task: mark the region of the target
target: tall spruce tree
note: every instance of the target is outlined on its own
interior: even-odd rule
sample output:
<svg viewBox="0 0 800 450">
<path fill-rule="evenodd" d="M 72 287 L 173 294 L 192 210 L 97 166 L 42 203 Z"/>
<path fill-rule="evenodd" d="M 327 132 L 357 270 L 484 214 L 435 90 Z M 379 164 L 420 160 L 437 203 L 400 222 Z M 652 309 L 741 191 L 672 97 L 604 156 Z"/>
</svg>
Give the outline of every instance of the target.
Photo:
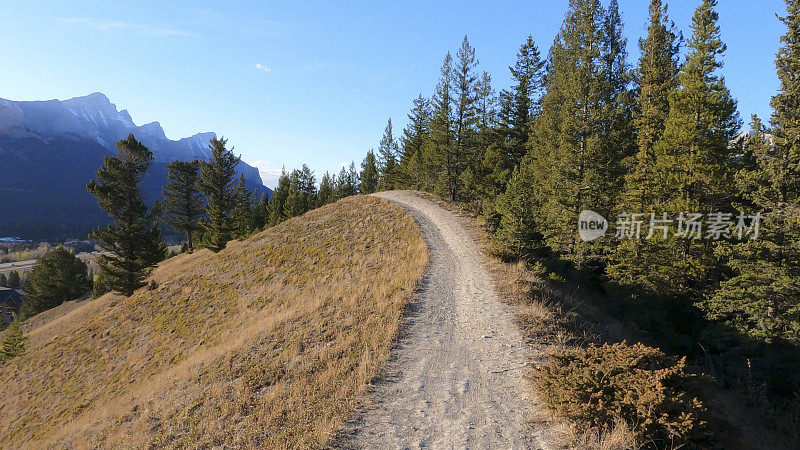
<svg viewBox="0 0 800 450">
<path fill-rule="evenodd" d="M 251 234 L 255 228 L 256 219 L 253 198 L 253 193 L 246 188 L 244 176 L 240 174 L 239 180 L 233 189 L 234 202 L 231 214 L 231 231 L 232 237 L 240 240 L 245 238 Z"/>
<path fill-rule="evenodd" d="M 286 217 L 295 217 L 303 214 L 316 206 L 316 196 L 317 194 L 314 174 L 307 165 L 303 164 L 302 168 L 298 170 L 294 170 L 290 176 L 290 181 L 289 188 L 284 209 Z"/>
<path fill-rule="evenodd" d="M 515 65 L 509 68 L 513 82 L 510 90 L 504 90 L 500 95 L 497 131 L 487 144 L 487 149 L 484 156 L 483 163 L 487 171 L 484 182 L 486 194 L 490 197 L 491 210 L 485 213 L 490 226 L 496 228 L 501 226 L 500 222 L 504 221 L 503 227 L 508 228 L 498 235 L 499 241 L 521 251 L 527 245 L 517 239 L 529 239 L 533 234 L 523 232 L 519 227 L 532 226 L 531 218 L 517 217 L 518 213 L 529 213 L 528 208 L 509 206 L 521 202 L 530 203 L 529 199 L 512 198 L 527 188 L 522 173 L 518 171 L 515 179 L 511 181 L 512 175 L 519 167 L 529 148 L 528 142 L 534 118 L 538 112 L 545 81 L 544 63 L 532 37 L 529 35 L 518 51 Z M 515 193 L 504 194 L 509 183 L 514 183 Z"/>
<path fill-rule="evenodd" d="M 398 176 L 398 166 L 397 159 L 399 151 L 398 145 L 393 133 L 392 120 L 389 118 L 378 148 L 378 163 L 379 175 L 378 190 L 390 190 L 395 188 Z"/>
<path fill-rule="evenodd" d="M 730 145 L 741 126 L 735 103 L 718 71 L 722 66 L 721 58 L 726 48 L 721 39 L 715 0 L 703 0 L 694 13 L 691 25 L 692 35 L 688 42 L 688 53 L 677 77 L 679 87 L 669 95 L 670 108 L 662 138 L 656 145 L 653 172 L 658 183 L 652 187 L 661 211 L 675 214 L 682 212 L 707 214 L 714 211 L 731 212 L 730 203 L 735 192 L 732 160 L 738 149 Z M 718 243 L 705 239 L 685 239 L 674 233 L 667 241 L 657 242 L 653 249 L 652 266 L 647 267 L 650 285 L 662 294 L 690 294 L 714 285 L 719 274 L 718 261 L 714 254 Z"/>
<path fill-rule="evenodd" d="M 168 172 L 168 181 L 163 190 L 163 219 L 174 229 L 185 234 L 187 241 L 187 248 L 189 252 L 193 251 L 193 235 L 199 228 L 199 221 L 203 213 L 203 200 L 197 187 L 198 173 L 200 165 L 199 161 L 175 161 L 166 165 Z"/>
<path fill-rule="evenodd" d="M 454 72 L 451 53 L 447 52 L 440 71 L 440 77 L 432 101 L 433 114 L 431 120 L 431 138 L 429 156 L 426 166 L 430 178 L 434 183 L 434 191 L 439 194 L 446 195 L 454 201 L 457 193 L 459 170 L 459 157 L 455 143 L 453 121 L 453 110 Z"/>
<path fill-rule="evenodd" d="M 507 152 L 510 160 L 507 166 L 512 169 L 518 167 L 527 152 L 527 145 L 531 126 L 539 105 L 540 96 L 544 88 L 544 64 L 533 38 L 529 35 L 518 51 L 515 66 L 509 68 L 513 82 L 510 92 L 505 93 L 509 100 L 509 113 L 503 126 L 508 136 Z"/>
<path fill-rule="evenodd" d="M 669 110 L 669 97 L 677 87 L 679 38 L 668 18 L 666 5 L 660 0 L 651 0 L 649 8 L 650 16 L 647 37 L 639 40 L 641 54 L 635 75 L 638 86 L 636 101 L 637 115 L 633 121 L 637 134 L 637 150 L 625 177 L 625 185 L 620 197 L 618 212 L 640 213 L 647 217 L 652 213 L 657 213 L 662 199 L 656 198 L 659 180 L 653 171 L 655 160 L 655 146 L 661 140 Z M 647 240 L 629 239 L 621 242 L 614 250 L 608 273 L 618 281 L 653 288 L 648 272 L 653 260 L 663 257 Z"/>
<path fill-rule="evenodd" d="M 217 252 L 225 248 L 226 244 L 232 237 L 233 230 L 230 215 L 236 202 L 236 196 L 234 190 L 234 179 L 235 171 L 240 159 L 226 148 L 227 140 L 223 138 L 219 139 L 213 138 L 210 142 L 211 157 L 206 161 L 200 161 L 200 175 L 197 186 L 206 198 L 206 213 L 208 217 L 204 225 L 204 244 L 213 251 Z"/>
<path fill-rule="evenodd" d="M 766 341 L 784 339 L 795 344 L 800 344 L 800 120 L 800 17 L 800 0 L 787 0 L 787 14 L 779 19 L 786 27 L 776 59 L 777 72 L 780 83 L 779 92 L 772 99 L 772 130 L 767 130 L 755 116 L 751 128 L 753 133 L 746 145 L 746 154 L 753 159 L 753 163 L 742 168 L 736 176 L 749 215 L 757 213 L 763 215 L 757 240 L 746 240 L 730 249 L 728 264 L 733 273 L 701 306 L 712 319 L 723 321 L 749 336 Z"/>
<path fill-rule="evenodd" d="M 361 164 L 360 185 L 360 189 L 363 194 L 368 195 L 377 191 L 380 176 L 377 165 L 375 156 L 373 150 L 369 150 Z"/>
<path fill-rule="evenodd" d="M 613 104 L 629 95 L 629 81 L 626 77 L 624 43 L 621 33 L 622 24 L 614 1 L 607 15 L 598 0 L 571 0 L 568 13 L 551 49 L 546 93 L 542 100 L 541 110 L 535 120 L 527 154 L 516 183 L 531 185 L 514 187 L 514 191 L 532 196 L 523 210 L 534 215 L 535 219 L 506 218 L 500 220 L 509 223 L 541 224 L 538 231 L 551 249 L 582 265 L 591 260 L 598 260 L 603 244 L 582 242 L 578 238 L 575 226 L 579 212 L 587 208 L 607 216 L 613 209 L 621 186 L 622 162 L 632 150 L 632 134 L 629 129 L 630 105 Z M 537 236 L 536 231 L 506 233 L 510 235 Z M 530 243 L 526 247 L 539 248 L 540 244 Z M 507 201 L 510 205 L 519 202 Z"/>
<path fill-rule="evenodd" d="M 454 70 L 454 105 L 453 109 L 454 115 L 453 125 L 455 150 L 454 159 L 455 173 L 456 177 L 452 182 L 451 200 L 455 200 L 458 196 L 459 189 L 469 183 L 469 193 L 474 192 L 479 175 L 476 173 L 483 158 L 483 153 L 477 142 L 477 127 L 479 119 L 477 106 L 478 98 L 477 94 L 478 80 L 475 70 L 478 64 L 474 50 L 465 35 L 461 46 L 457 52 Z"/>
<path fill-rule="evenodd" d="M 270 212 L 269 225 L 274 226 L 282 222 L 287 219 L 285 212 L 285 206 L 291 184 L 291 180 L 289 175 L 284 167 L 278 180 L 278 184 L 273 192 L 270 202 Z"/>
<path fill-rule="evenodd" d="M 318 208 L 334 201 L 334 181 L 332 177 L 327 170 L 323 175 L 320 182 L 320 186 L 317 195 L 317 200 L 316 204 Z"/>
<path fill-rule="evenodd" d="M 400 139 L 401 156 L 400 163 L 401 183 L 403 187 L 409 187 L 415 189 L 432 189 L 432 184 L 427 169 L 426 162 L 428 156 L 425 152 L 430 136 L 431 109 L 429 100 L 420 94 L 413 102 L 413 107 L 408 116 L 409 121 Z"/>
<path fill-rule="evenodd" d="M 144 280 L 150 272 L 166 255 L 166 247 L 157 220 L 160 211 L 155 207 L 149 211 L 141 195 L 142 177 L 154 159 L 152 153 L 131 135 L 117 143 L 118 155 L 105 157 L 103 166 L 97 171 L 96 180 L 92 180 L 87 183 L 87 190 L 96 197 L 98 204 L 111 218 L 111 223 L 105 227 L 98 228 L 89 236 L 94 240 L 108 253 L 100 256 L 97 261 L 103 275 L 112 289 L 126 296 L 132 295 L 134 290 L 144 285 Z"/>
</svg>

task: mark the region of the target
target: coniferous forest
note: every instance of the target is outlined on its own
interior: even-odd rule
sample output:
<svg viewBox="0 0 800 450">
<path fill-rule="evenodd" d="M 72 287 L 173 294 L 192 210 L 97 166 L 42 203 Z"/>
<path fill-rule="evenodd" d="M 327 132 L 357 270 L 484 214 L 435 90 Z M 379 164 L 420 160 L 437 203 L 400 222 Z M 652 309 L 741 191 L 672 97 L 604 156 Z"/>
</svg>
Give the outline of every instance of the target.
<svg viewBox="0 0 800 450">
<path fill-rule="evenodd" d="M 563 289 L 578 287 L 604 312 L 624 324 L 629 339 L 644 342 L 678 358 L 686 357 L 695 371 L 746 400 L 786 433 L 797 433 L 800 373 L 800 174 L 800 0 L 786 0 L 787 11 L 778 18 L 785 28 L 775 63 L 781 88 L 771 97 L 772 117 L 743 120 L 721 73 L 726 56 L 714 0 L 702 0 L 694 12 L 689 30 L 678 30 L 670 20 L 667 1 L 650 0 L 647 34 L 639 40 L 639 61 L 629 61 L 618 1 L 571 0 L 561 28 L 549 50 L 529 38 L 523 42 L 511 67 L 512 86 L 495 92 L 489 75 L 479 69 L 478 53 L 466 36 L 455 52 L 445 54 L 432 96 L 415 98 L 397 146 L 393 145 L 392 124 L 388 123 L 377 154 L 369 153 L 363 165 L 379 169 L 378 189 L 411 189 L 427 191 L 467 207 L 483 219 L 499 255 L 531 265 Z M 606 217 L 609 229 L 604 238 L 587 242 L 578 237 L 579 217 L 584 209 Z"/>
</svg>

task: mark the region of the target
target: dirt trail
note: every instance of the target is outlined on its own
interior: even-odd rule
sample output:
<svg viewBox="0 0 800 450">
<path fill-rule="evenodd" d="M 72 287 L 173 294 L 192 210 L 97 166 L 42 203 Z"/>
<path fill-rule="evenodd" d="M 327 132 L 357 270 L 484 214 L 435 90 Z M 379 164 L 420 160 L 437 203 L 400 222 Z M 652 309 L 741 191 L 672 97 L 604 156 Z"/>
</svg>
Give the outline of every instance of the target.
<svg viewBox="0 0 800 450">
<path fill-rule="evenodd" d="M 404 333 L 388 365 L 385 378 L 375 386 L 371 398 L 373 404 L 353 426 L 352 435 L 344 447 L 363 448 L 545 448 L 543 435 L 527 425 L 533 403 L 528 394 L 529 386 L 522 376 L 530 358 L 529 351 L 513 321 L 513 309 L 501 302 L 495 293 L 481 254 L 473 241 L 452 213 L 410 192 L 394 191 L 375 194 L 407 209 L 418 223 L 430 248 L 430 266 L 407 320 Z"/>
</svg>

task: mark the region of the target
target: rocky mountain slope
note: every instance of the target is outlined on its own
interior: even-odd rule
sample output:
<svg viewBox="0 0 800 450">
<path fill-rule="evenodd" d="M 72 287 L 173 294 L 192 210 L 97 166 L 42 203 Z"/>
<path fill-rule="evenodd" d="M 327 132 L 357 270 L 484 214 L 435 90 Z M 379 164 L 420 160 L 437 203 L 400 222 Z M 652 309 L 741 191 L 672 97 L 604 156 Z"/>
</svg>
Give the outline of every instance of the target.
<svg viewBox="0 0 800 450">
<path fill-rule="evenodd" d="M 146 176 L 143 189 L 148 200 L 157 200 L 166 181 L 166 164 L 175 160 L 204 159 L 208 157 L 208 142 L 216 133 L 202 133 L 175 141 L 167 138 L 160 124 L 153 122 L 139 126 L 135 124 L 127 110 L 118 111 L 116 106 L 102 93 L 94 93 L 87 96 L 61 101 L 13 101 L 0 99 L 0 209 L 0 235 L 18 235 L 25 238 L 59 239 L 85 236 L 88 231 L 105 221 L 105 217 L 85 188 L 85 183 L 92 178 L 102 163 L 103 156 L 115 154 L 117 141 L 132 133 L 154 153 L 155 162 Z M 270 192 L 263 185 L 257 169 L 241 162 L 237 170 L 245 176 L 249 189 L 265 193 Z"/>
</svg>

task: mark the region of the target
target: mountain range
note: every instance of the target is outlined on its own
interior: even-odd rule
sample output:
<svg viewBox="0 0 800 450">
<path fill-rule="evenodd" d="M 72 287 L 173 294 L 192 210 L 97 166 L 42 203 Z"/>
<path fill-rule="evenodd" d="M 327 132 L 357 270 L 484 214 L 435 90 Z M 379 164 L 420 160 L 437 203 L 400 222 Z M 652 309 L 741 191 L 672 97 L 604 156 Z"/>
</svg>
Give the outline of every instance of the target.
<svg viewBox="0 0 800 450">
<path fill-rule="evenodd" d="M 116 142 L 132 134 L 153 152 L 154 161 L 144 178 L 142 189 L 146 200 L 151 203 L 159 199 L 167 178 L 166 164 L 176 160 L 208 159 L 210 152 L 208 146 L 210 139 L 217 137 L 214 132 L 199 133 L 179 140 L 169 140 L 158 121 L 136 126 L 127 110 L 120 110 L 101 92 L 67 100 L 31 101 L 15 101 L 0 99 L 0 236 L 14 235 L 29 239 L 60 240 L 85 236 L 92 229 L 107 222 L 108 218 L 99 208 L 85 186 L 102 164 L 103 157 L 116 154 Z M 257 169 L 241 161 L 236 170 L 245 177 L 247 188 L 269 196 L 271 191 L 263 185 Z"/>
</svg>

